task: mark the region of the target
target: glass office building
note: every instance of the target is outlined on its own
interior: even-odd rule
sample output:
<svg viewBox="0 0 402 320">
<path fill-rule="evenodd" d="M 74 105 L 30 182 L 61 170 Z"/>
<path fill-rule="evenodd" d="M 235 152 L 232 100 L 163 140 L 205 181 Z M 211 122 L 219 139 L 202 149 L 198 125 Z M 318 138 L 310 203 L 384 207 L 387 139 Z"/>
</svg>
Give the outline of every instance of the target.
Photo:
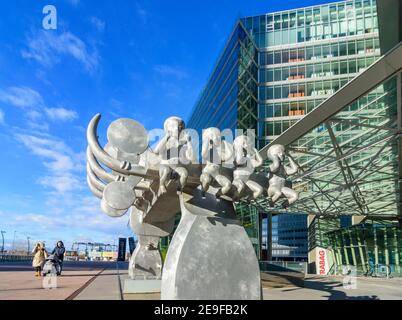
<svg viewBox="0 0 402 320">
<path fill-rule="evenodd" d="M 268 260 L 277 261 L 305 261 L 308 253 L 308 240 L 306 236 L 307 230 L 307 216 L 302 214 L 298 215 L 288 214 L 280 214 L 272 217 L 272 236 L 272 257 Z M 262 218 L 261 249 L 263 256 L 260 260 L 267 260 L 268 258 L 264 251 L 268 250 L 269 244 L 268 240 L 269 234 L 268 230 L 270 221 L 268 218 Z"/>
<path fill-rule="evenodd" d="M 255 40 L 260 52 L 259 57 L 258 121 L 257 132 L 260 148 L 279 135 L 344 85 L 369 66 L 379 57 L 380 53 L 376 7 L 375 1 L 370 0 L 341 2 L 318 6 L 269 14 L 242 19 L 245 28 Z"/>
<path fill-rule="evenodd" d="M 352 0 L 242 18 L 237 23 L 231 36 L 193 110 L 187 126 L 199 130 L 213 126 L 221 129 L 256 129 L 256 147 L 262 148 L 281 134 L 377 60 L 380 55 L 380 48 L 376 4 L 376 0 Z M 306 215 L 301 220 L 292 215 L 286 215 L 281 218 L 274 217 L 272 222 L 274 240 L 272 244 L 273 258 L 284 259 L 289 257 L 289 252 L 293 252 L 293 259 L 307 259 L 305 245 L 308 239 L 311 248 L 315 247 L 326 232 L 340 227 L 339 219 L 328 222 L 317 217 L 310 226 L 311 232 L 307 232 Z M 255 246 L 260 259 L 264 259 L 266 219 L 262 219 L 264 213 L 246 204 L 238 204 L 238 211 Z M 284 236 L 285 231 L 292 235 L 291 228 L 299 232 L 293 231 L 293 236 Z M 303 248 L 287 252 L 285 248 Z"/>
<path fill-rule="evenodd" d="M 237 24 L 218 62 L 193 110 L 187 125 L 189 128 L 193 128 L 200 131 L 209 127 L 216 127 L 222 130 L 227 129 L 255 129 L 257 124 L 258 86 L 258 50 L 253 40 L 247 33 L 241 24 Z"/>
</svg>

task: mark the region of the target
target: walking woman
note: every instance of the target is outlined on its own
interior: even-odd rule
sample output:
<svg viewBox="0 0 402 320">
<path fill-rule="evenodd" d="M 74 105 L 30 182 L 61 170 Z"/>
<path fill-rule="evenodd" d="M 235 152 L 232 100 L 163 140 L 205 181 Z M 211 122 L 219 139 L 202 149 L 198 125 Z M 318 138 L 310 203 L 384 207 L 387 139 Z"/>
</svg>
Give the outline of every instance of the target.
<svg viewBox="0 0 402 320">
<path fill-rule="evenodd" d="M 55 248 L 53 249 L 52 254 L 53 254 L 58 258 L 59 264 L 59 270 L 58 275 L 62 275 L 61 274 L 63 266 L 63 262 L 65 253 L 65 249 L 64 245 L 62 241 L 58 241 Z"/>
<path fill-rule="evenodd" d="M 35 269 L 35 274 L 36 278 L 41 276 L 42 268 L 48 255 L 47 250 L 46 252 L 45 246 L 43 242 L 38 242 L 31 253 L 35 255 L 34 256 L 32 265 Z"/>
</svg>

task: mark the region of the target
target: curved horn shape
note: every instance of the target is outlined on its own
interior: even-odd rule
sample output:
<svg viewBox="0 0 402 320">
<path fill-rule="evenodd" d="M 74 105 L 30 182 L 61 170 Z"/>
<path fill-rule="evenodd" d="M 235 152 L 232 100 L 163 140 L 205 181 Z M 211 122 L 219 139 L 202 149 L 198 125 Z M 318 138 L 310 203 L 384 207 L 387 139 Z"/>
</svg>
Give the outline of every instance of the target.
<svg viewBox="0 0 402 320">
<path fill-rule="evenodd" d="M 91 191 L 97 198 L 102 199 L 103 197 L 103 192 L 99 190 L 93 186 L 91 181 L 90 180 L 90 179 L 87 174 L 87 183 L 89 187 L 89 188 Z"/>
<path fill-rule="evenodd" d="M 95 175 L 97 176 L 106 182 L 112 182 L 116 180 L 116 176 L 104 170 L 99 164 L 92 152 L 90 147 L 88 145 L 87 150 L 87 159 L 90 166 Z"/>
<path fill-rule="evenodd" d="M 98 178 L 94 173 L 91 168 L 88 162 L 87 164 L 87 175 L 89 179 L 91 182 L 91 184 L 95 186 L 95 188 L 103 192 L 105 186 Z"/>
<path fill-rule="evenodd" d="M 104 164 L 113 170 L 120 173 L 127 175 L 135 175 L 143 177 L 146 177 L 146 169 L 142 167 L 138 166 L 134 166 L 129 163 L 125 161 L 119 161 L 111 157 L 103 150 L 98 141 L 97 136 L 97 127 L 101 118 L 101 114 L 97 114 L 90 122 L 88 126 L 87 133 L 87 137 L 88 143 L 94 156 Z"/>
</svg>

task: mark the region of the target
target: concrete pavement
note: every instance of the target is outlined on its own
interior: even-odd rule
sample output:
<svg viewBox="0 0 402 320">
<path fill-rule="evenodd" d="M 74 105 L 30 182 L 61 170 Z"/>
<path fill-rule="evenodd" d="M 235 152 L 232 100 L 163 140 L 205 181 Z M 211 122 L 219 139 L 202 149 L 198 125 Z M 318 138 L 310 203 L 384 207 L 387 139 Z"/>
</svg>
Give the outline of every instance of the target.
<svg viewBox="0 0 402 320">
<path fill-rule="evenodd" d="M 67 299 L 82 300 L 160 300 L 160 294 L 135 294 L 123 295 L 122 291 L 124 280 L 128 278 L 127 263 L 119 263 L 119 268 L 116 268 L 116 263 L 88 262 L 67 262 L 62 276 L 57 278 L 57 289 L 43 289 L 42 278 L 36 278 L 32 268 L 29 263 L 5 264 L 0 264 L 0 300 L 24 300 L 28 299 L 39 300 L 63 300 Z M 331 276 L 326 277 L 314 276 L 308 276 L 304 281 L 304 286 L 300 286 L 299 282 L 294 280 L 282 282 L 275 279 L 279 276 L 275 274 L 268 277 L 265 281 L 263 290 L 264 300 L 398 300 L 402 300 L 402 278 L 393 278 L 389 279 L 379 278 L 368 278 L 360 277 L 356 279 L 355 289 L 343 287 L 343 277 Z"/>
<path fill-rule="evenodd" d="M 344 277 L 336 276 L 329 276 L 325 277 L 315 276 L 308 276 L 304 282 L 304 287 L 282 288 L 267 288 L 263 290 L 264 300 L 402 300 L 402 278 L 396 278 L 387 279 L 383 278 L 370 278 L 360 277 L 356 278 L 355 286 L 348 287 L 344 287 L 343 282 Z"/>
<path fill-rule="evenodd" d="M 17 263 L 4 263 L 0 264 L 0 300 L 63 300 L 67 299 L 80 289 L 86 286 L 90 281 L 104 270 L 110 266 L 115 266 L 115 264 L 96 263 L 86 262 L 66 262 L 62 276 L 57 278 L 57 289 L 44 289 L 43 277 L 35 277 L 33 268 L 29 262 L 19 262 Z"/>
</svg>

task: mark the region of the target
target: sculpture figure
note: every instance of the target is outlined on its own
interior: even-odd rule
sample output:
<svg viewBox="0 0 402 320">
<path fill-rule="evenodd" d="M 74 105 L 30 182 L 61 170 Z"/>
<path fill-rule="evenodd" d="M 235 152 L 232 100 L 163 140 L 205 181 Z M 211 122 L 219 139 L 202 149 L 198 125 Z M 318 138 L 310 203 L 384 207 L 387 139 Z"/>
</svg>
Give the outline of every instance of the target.
<svg viewBox="0 0 402 320">
<path fill-rule="evenodd" d="M 190 137 L 186 134 L 182 134 L 185 127 L 184 121 L 178 117 L 170 117 L 165 121 L 164 126 L 165 135 L 157 145 L 154 151 L 161 159 L 159 171 L 160 177 L 159 195 L 167 193 L 166 183 L 176 175 L 178 175 L 179 181 L 179 190 L 182 191 L 185 186 L 188 176 L 188 172 L 182 164 L 194 163 L 194 154 Z"/>
<path fill-rule="evenodd" d="M 279 198 L 283 196 L 286 197 L 286 201 L 283 204 L 284 209 L 296 201 L 297 201 L 298 197 L 298 193 L 292 189 L 291 184 L 286 180 L 288 176 L 296 174 L 298 170 L 298 167 L 291 157 L 288 157 L 290 166 L 284 165 L 284 162 L 286 158 L 286 153 L 284 145 L 273 145 L 268 149 L 267 154 L 268 159 L 272 161 L 272 163 L 269 168 L 271 176 L 269 180 L 268 196 L 271 197 L 272 205 L 276 203 Z"/>
<path fill-rule="evenodd" d="M 286 158 L 285 147 L 277 144 L 269 148 L 267 155 L 271 162 L 269 176 L 254 171 L 264 161 L 247 136 L 236 137 L 233 145 L 224 140 L 219 129 L 211 128 L 204 130 L 202 138 L 202 164 L 195 163 L 191 139 L 185 132 L 183 120 L 177 117 L 168 118 L 164 125 L 165 135 L 153 152 L 149 146 L 148 133 L 140 123 L 130 119 L 119 119 L 110 125 L 107 132 L 108 142 L 103 149 L 98 140 L 97 129 L 100 118 L 99 113 L 89 122 L 87 134 L 88 143 L 87 154 L 87 182 L 92 193 L 101 200 L 101 209 L 111 217 L 120 217 L 130 211 L 130 226 L 138 238 L 138 244 L 129 262 L 129 274 L 132 280 L 125 281 L 125 288 L 132 293 L 147 287 L 148 292 L 157 292 L 162 287 L 161 299 L 261 299 L 261 282 L 258 261 L 248 236 L 236 214 L 234 203 L 243 199 L 258 198 L 267 190 L 273 204 L 282 196 L 286 197 L 285 207 L 295 202 L 298 196 L 286 179 L 297 172 L 297 164 L 289 157 L 290 166 L 283 164 Z M 162 272 L 162 261 L 159 251 L 159 239 L 173 233 L 175 218 L 178 212 L 182 213 L 181 220 L 171 241 Z M 175 185 L 168 181 L 179 179 L 179 194 Z M 216 243 L 226 243 L 222 247 Z"/>
<path fill-rule="evenodd" d="M 240 135 L 235 139 L 233 144 L 234 150 L 234 157 L 235 169 L 233 173 L 233 182 L 232 184 L 236 187 L 238 195 L 237 197 L 240 198 L 243 191 L 246 186 L 251 190 L 253 194 L 253 198 L 256 199 L 263 194 L 264 189 L 261 185 L 254 181 L 249 179 L 250 175 L 254 173 L 255 169 L 259 167 L 263 164 L 263 160 L 257 149 L 253 147 L 253 144 L 250 137 L 244 135 Z"/>
<path fill-rule="evenodd" d="M 221 131 L 217 128 L 212 127 L 207 129 L 203 130 L 202 139 L 202 151 L 201 155 L 205 166 L 202 171 L 200 178 L 203 194 L 207 192 L 211 183 L 215 180 L 221 188 L 218 192 L 218 196 L 226 194 L 231 188 L 231 182 L 228 177 L 222 174 L 221 171 L 222 164 L 230 160 L 233 154 L 233 146 L 227 142 L 222 140 Z"/>
</svg>

